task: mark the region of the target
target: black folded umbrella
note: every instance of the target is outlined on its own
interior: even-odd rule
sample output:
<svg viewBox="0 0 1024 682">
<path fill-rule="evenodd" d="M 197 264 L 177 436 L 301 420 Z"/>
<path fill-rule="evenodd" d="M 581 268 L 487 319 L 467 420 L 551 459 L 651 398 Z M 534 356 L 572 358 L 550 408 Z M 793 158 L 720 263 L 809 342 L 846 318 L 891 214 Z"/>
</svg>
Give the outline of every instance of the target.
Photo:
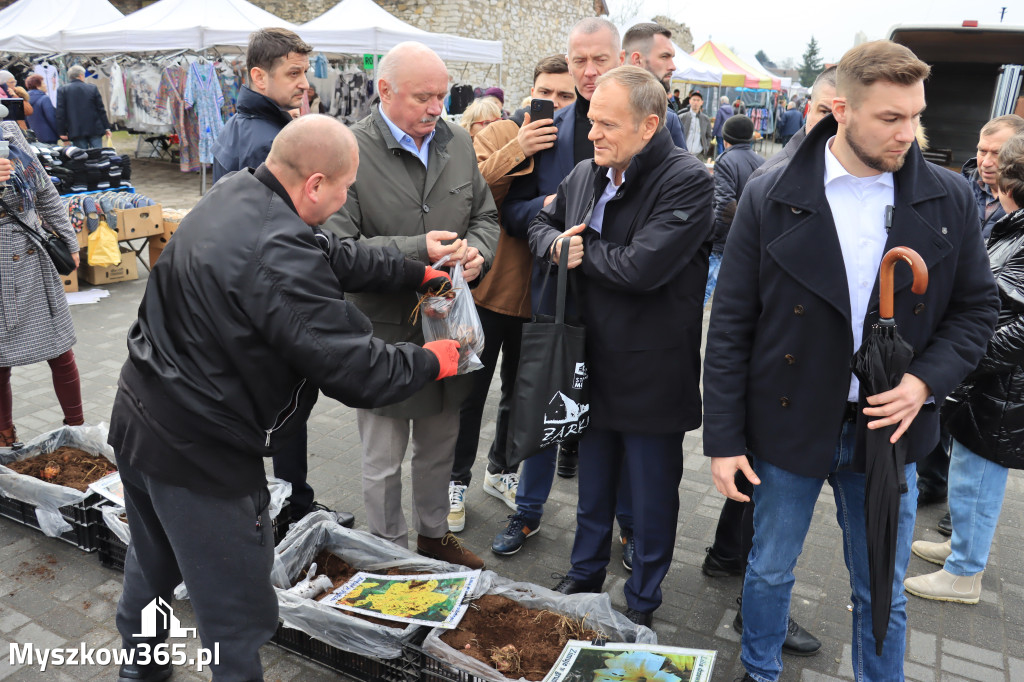
<svg viewBox="0 0 1024 682">
<path fill-rule="evenodd" d="M 880 429 L 868 429 L 866 435 L 866 481 L 865 510 L 872 622 L 872 629 L 876 643 L 876 654 L 881 655 L 889 621 L 894 573 L 900 497 L 908 490 L 904 472 L 908 445 L 902 438 L 893 445 L 890 440 L 898 424 Z M 880 272 L 880 318 L 853 358 L 853 372 L 859 378 L 864 395 L 875 395 L 892 389 L 899 385 L 913 357 L 913 348 L 900 337 L 893 316 L 893 275 L 897 260 L 901 260 L 911 265 L 914 277 L 912 291 L 919 295 L 926 291 L 928 280 L 927 267 L 919 254 L 907 247 L 894 247 L 883 256 Z"/>
</svg>

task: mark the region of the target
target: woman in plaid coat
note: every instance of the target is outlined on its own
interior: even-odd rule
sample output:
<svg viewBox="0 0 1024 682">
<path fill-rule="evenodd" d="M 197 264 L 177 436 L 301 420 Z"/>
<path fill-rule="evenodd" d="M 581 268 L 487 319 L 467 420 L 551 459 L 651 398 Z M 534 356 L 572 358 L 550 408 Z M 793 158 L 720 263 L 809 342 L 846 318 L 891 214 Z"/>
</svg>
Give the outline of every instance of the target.
<svg viewBox="0 0 1024 682">
<path fill-rule="evenodd" d="M 0 182 L 2 186 L 0 209 L 0 447 L 20 447 L 13 422 L 10 367 L 46 361 L 50 364 L 57 396 L 65 415 L 64 424 L 74 425 L 84 423 L 79 377 L 72 348 L 76 340 L 72 321 L 61 280 L 49 256 L 15 219 L 14 214 L 30 227 L 41 233 L 46 227 L 66 242 L 77 265 L 79 247 L 65 208 L 55 188 L 15 123 L 5 122 L 0 125 L 3 139 L 9 143 L 9 158 L 0 158 Z"/>
</svg>

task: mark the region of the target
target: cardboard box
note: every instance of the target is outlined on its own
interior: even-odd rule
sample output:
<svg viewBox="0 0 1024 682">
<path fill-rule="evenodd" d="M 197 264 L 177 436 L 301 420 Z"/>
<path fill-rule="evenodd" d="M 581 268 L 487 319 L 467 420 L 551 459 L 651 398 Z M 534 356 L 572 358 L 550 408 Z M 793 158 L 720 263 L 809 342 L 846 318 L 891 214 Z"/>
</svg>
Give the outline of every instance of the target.
<svg viewBox="0 0 1024 682">
<path fill-rule="evenodd" d="M 118 240 L 123 241 L 163 234 L 164 230 L 163 214 L 161 205 L 156 205 L 130 209 L 115 209 L 117 217 L 118 233 Z"/>
<path fill-rule="evenodd" d="M 87 254 L 83 253 L 81 265 L 79 269 L 81 279 L 89 284 L 98 285 L 103 285 L 138 279 L 138 271 L 135 253 L 122 247 L 121 252 L 121 264 L 113 266 L 92 266 L 87 264 Z"/>
<path fill-rule="evenodd" d="M 154 267 L 163 251 L 166 245 L 165 237 L 161 236 L 159 237 L 151 237 L 148 243 L 148 263 L 150 270 Z"/>
<path fill-rule="evenodd" d="M 83 229 L 77 233 L 77 239 L 80 249 L 84 249 L 87 248 L 88 244 L 87 242 L 89 233 L 87 227 L 83 226 Z"/>
<path fill-rule="evenodd" d="M 181 218 L 172 218 L 165 216 L 163 219 L 163 237 L 165 238 L 164 243 L 166 243 L 177 229 L 181 222 Z"/>
<path fill-rule="evenodd" d="M 69 274 L 61 276 L 65 293 L 71 293 L 79 291 L 78 271 L 76 270 Z"/>
</svg>

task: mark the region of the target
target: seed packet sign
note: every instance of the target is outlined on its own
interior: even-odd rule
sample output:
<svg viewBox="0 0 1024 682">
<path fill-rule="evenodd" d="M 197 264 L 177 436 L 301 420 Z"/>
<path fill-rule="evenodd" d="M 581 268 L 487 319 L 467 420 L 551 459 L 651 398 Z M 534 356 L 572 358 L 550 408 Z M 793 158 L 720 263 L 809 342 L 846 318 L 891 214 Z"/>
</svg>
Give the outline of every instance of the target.
<svg viewBox="0 0 1024 682">
<path fill-rule="evenodd" d="M 402 576 L 394 575 L 383 575 L 361 572 L 323 599 L 321 603 L 345 610 L 395 621 L 450 629 L 456 627 L 464 614 L 468 605 L 464 601 L 465 595 L 471 592 L 480 574 L 478 570 L 469 572 Z"/>
<path fill-rule="evenodd" d="M 657 645 L 615 643 L 596 645 L 586 641 L 572 640 L 566 644 L 561 655 L 542 682 L 575 682 L 581 680 L 591 680 L 595 682 L 617 682 L 645 680 L 649 682 L 709 682 L 717 653 L 712 650 L 699 650 Z"/>
</svg>

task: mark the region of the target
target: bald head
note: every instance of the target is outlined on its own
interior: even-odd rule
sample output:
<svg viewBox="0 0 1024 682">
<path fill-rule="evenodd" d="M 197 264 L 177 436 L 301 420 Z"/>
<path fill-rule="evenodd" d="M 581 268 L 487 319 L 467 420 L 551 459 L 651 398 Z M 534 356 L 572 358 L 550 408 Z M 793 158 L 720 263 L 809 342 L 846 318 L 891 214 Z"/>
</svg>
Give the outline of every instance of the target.
<svg viewBox="0 0 1024 682">
<path fill-rule="evenodd" d="M 447 80 L 447 69 L 440 57 L 430 48 L 422 43 L 415 41 L 407 41 L 398 44 L 387 53 L 381 60 L 378 67 L 378 79 L 387 81 L 393 90 L 397 91 L 402 82 L 423 74 L 428 74 L 443 71 Z"/>
<path fill-rule="evenodd" d="M 286 190 L 300 217 L 309 224 L 318 226 L 343 205 L 347 197 L 347 190 L 354 183 L 358 162 L 358 148 L 354 135 L 344 124 L 332 117 L 312 113 L 294 120 L 284 127 L 275 138 L 265 164 Z"/>
<path fill-rule="evenodd" d="M 394 124 L 413 139 L 418 148 L 422 145 L 424 138 L 432 133 L 444 109 L 443 104 L 449 85 L 447 69 L 438 55 L 422 43 L 408 41 L 395 46 L 381 61 L 379 67 L 378 89 L 383 113 Z"/>
<path fill-rule="evenodd" d="M 355 159 L 356 142 L 353 134 L 346 126 L 333 117 L 317 114 L 311 114 L 292 121 L 282 129 L 275 139 L 267 159 L 267 164 L 286 188 L 289 181 L 303 182 L 316 172 L 331 177 L 344 173 Z"/>
</svg>

